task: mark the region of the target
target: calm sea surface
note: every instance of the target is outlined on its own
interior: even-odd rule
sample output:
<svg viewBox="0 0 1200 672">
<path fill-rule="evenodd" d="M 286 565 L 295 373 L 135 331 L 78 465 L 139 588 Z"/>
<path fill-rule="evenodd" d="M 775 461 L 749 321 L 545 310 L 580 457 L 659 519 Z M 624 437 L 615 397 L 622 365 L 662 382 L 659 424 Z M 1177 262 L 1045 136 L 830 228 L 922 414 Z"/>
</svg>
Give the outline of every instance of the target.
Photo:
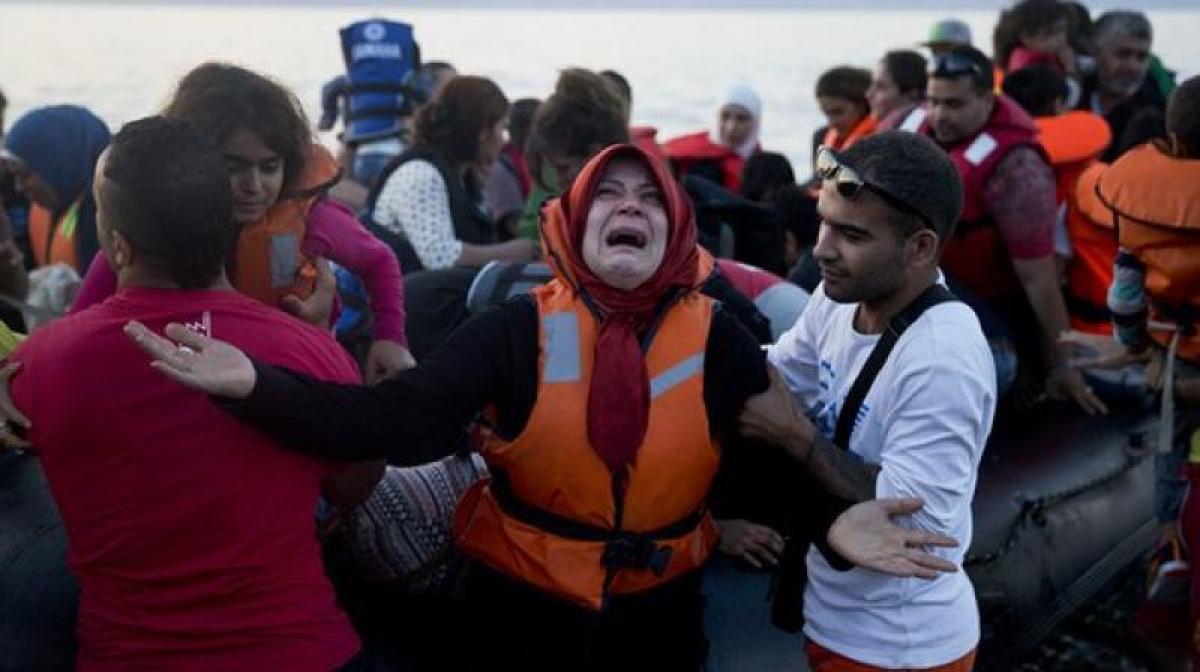
<svg viewBox="0 0 1200 672">
<path fill-rule="evenodd" d="M 634 85 L 634 122 L 656 125 L 665 136 L 709 126 L 720 97 L 729 84 L 741 79 L 755 86 L 764 100 L 763 138 L 765 147 L 787 153 L 794 161 L 806 160 L 811 133 L 821 122 L 811 91 L 822 70 L 841 63 L 869 66 L 887 49 L 914 45 L 936 19 L 955 13 L 970 24 L 978 41 L 989 42 L 995 11 L 968 11 L 690 11 L 405 10 L 391 6 L 384 14 L 367 7 L 206 7 L 187 5 L 110 5 L 33 2 L 0 5 L 0 86 L 10 101 L 8 124 L 27 108 L 68 101 L 89 106 L 113 126 L 156 111 L 168 95 L 174 82 L 192 66 L 209 59 L 229 60 L 271 74 L 294 89 L 312 115 L 318 108 L 320 84 L 342 70 L 336 29 L 357 19 L 380 15 L 412 23 L 426 59 L 449 60 L 463 72 L 492 77 L 512 99 L 525 96 L 544 97 L 551 91 L 557 70 L 568 65 L 619 69 Z M 1150 13 L 1156 33 L 1154 50 L 1183 75 L 1200 73 L 1200 10 L 1163 10 Z"/>
</svg>

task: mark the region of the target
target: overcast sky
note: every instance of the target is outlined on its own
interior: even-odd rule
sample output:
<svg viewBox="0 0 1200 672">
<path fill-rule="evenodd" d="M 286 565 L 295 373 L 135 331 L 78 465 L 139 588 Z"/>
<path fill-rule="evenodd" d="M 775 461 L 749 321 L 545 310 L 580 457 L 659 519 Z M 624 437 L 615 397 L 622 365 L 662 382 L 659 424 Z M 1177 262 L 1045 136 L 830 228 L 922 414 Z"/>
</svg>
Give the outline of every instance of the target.
<svg viewBox="0 0 1200 672">
<path fill-rule="evenodd" d="M 771 8 L 823 9 L 841 10 L 849 7 L 898 10 L 909 9 L 929 10 L 936 9 L 996 9 L 1009 5 L 1012 1 L 998 0 L 843 0 L 392 0 L 97 0 L 70 0 L 92 4 L 214 4 L 247 5 L 359 6 L 377 8 L 468 8 L 472 7 L 503 8 L 521 7 L 545 9 L 596 8 L 691 9 L 701 8 L 724 9 Z M 1200 5 L 1196 0 L 1133 0 L 1119 1 L 1102 0 L 1085 3 L 1094 11 L 1117 7 L 1197 9 Z M 43 3 L 68 4 L 57 0 L 0 0 L 0 4 L 6 3 L 39 4 Z"/>
</svg>

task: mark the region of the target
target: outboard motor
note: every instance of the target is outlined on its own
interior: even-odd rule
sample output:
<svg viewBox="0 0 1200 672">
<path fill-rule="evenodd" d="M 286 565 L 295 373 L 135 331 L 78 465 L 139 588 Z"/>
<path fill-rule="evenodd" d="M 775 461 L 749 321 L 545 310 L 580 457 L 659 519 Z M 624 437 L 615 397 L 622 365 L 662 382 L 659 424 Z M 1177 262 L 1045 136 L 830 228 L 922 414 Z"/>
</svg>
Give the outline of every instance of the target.
<svg viewBox="0 0 1200 672">
<path fill-rule="evenodd" d="M 345 128 L 341 139 L 357 152 L 351 177 L 369 186 L 382 167 L 405 148 L 403 140 L 408 116 L 429 96 L 418 84 L 420 53 L 410 24 L 381 19 L 355 22 L 339 31 L 347 74 L 334 78 L 322 88 L 322 115 L 318 125 L 319 130 L 330 130 L 341 113 Z"/>
</svg>

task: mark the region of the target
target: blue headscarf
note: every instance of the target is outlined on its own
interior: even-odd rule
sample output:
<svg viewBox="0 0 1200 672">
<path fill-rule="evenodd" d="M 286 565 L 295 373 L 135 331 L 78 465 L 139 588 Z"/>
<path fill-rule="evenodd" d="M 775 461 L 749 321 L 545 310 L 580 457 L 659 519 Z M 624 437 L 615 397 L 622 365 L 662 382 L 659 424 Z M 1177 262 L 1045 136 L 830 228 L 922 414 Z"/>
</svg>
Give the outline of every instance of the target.
<svg viewBox="0 0 1200 672">
<path fill-rule="evenodd" d="M 85 108 L 70 104 L 34 109 L 18 119 L 4 139 L 4 147 L 53 188 L 59 199 L 58 211 L 53 213 L 56 219 L 66 212 L 76 200 L 80 201 L 74 241 L 80 274 L 87 268 L 98 247 L 95 219 L 95 205 L 92 195 L 92 178 L 98 157 L 109 143 L 110 133 L 105 123 Z"/>
</svg>

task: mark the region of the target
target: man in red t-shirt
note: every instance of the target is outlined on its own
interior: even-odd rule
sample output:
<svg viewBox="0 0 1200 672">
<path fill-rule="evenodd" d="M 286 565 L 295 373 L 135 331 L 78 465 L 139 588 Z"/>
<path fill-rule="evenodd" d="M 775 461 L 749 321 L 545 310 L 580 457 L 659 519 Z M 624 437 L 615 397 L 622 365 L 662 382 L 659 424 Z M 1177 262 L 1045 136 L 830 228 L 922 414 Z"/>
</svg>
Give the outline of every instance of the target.
<svg viewBox="0 0 1200 672">
<path fill-rule="evenodd" d="M 222 268 L 236 238 L 228 179 L 222 156 L 176 122 L 153 118 L 127 124 L 97 165 L 95 183 L 100 242 L 119 275 L 119 292 L 109 300 L 49 325 L 32 335 L 12 357 L 24 366 L 12 383 L 12 398 L 32 422 L 27 435 L 36 448 L 69 536 L 69 563 L 81 587 L 78 627 L 80 670 L 330 670 L 345 665 L 361 647 L 323 572 L 313 519 L 322 481 L 333 473 L 331 464 L 284 450 L 216 406 L 208 397 L 187 390 L 146 366 L 144 357 L 121 330 L 133 318 L 156 330 L 173 321 L 235 343 L 263 359 L 330 380 L 358 383 L 356 366 L 329 335 L 231 290 Z"/>
</svg>

